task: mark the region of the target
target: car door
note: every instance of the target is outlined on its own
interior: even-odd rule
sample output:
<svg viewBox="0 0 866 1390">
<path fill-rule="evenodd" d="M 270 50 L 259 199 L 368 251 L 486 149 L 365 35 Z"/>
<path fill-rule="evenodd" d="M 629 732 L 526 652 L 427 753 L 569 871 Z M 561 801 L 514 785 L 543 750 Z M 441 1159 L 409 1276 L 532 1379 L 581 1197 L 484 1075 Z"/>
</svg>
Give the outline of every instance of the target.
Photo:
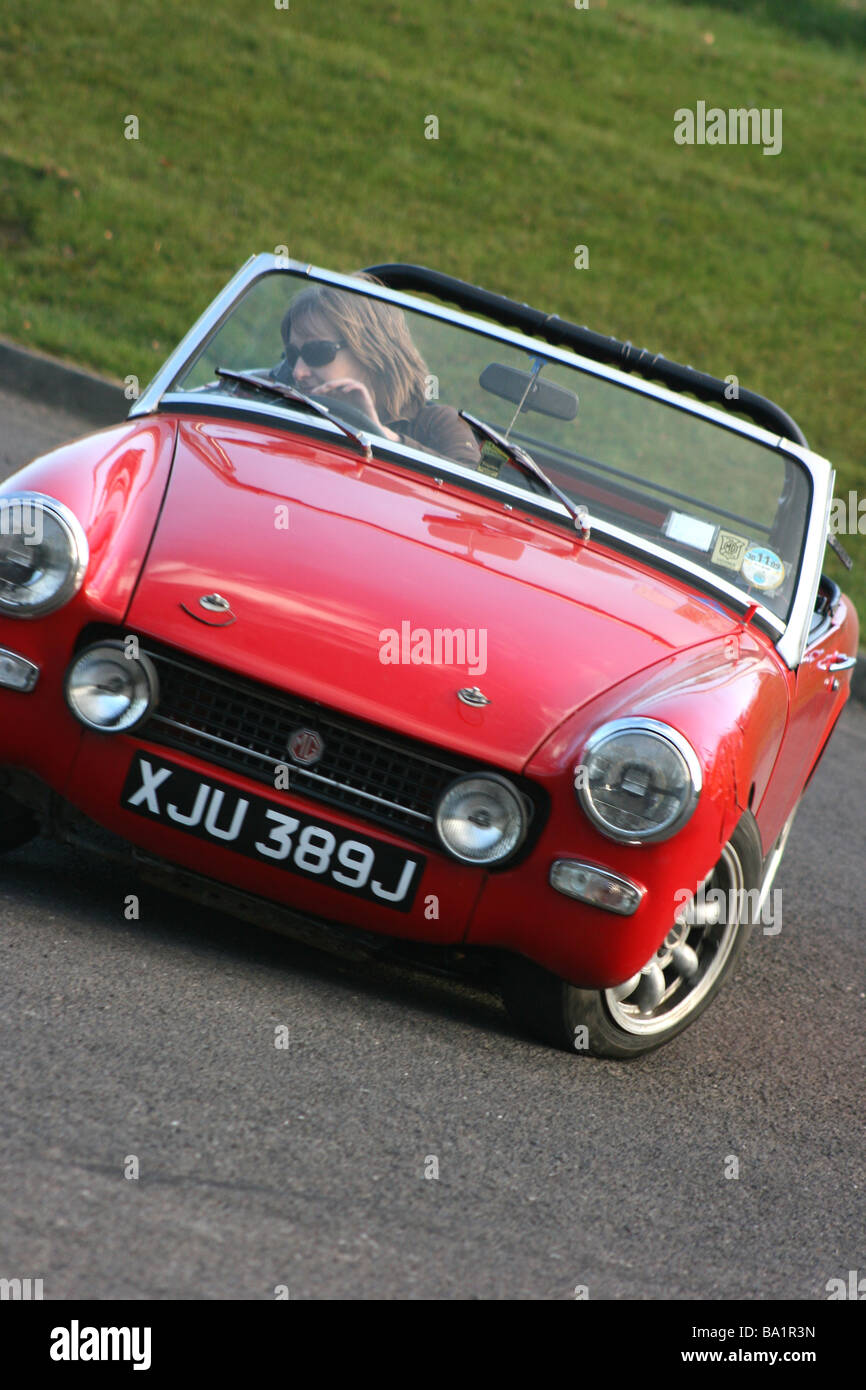
<svg viewBox="0 0 866 1390">
<path fill-rule="evenodd" d="M 804 654 L 798 668 L 789 674 L 790 704 L 789 718 L 776 764 L 757 815 L 766 853 L 775 840 L 801 794 L 824 748 L 849 693 L 852 669 L 856 663 L 858 627 L 855 611 L 834 583 L 822 577 L 818 607 Z"/>
</svg>

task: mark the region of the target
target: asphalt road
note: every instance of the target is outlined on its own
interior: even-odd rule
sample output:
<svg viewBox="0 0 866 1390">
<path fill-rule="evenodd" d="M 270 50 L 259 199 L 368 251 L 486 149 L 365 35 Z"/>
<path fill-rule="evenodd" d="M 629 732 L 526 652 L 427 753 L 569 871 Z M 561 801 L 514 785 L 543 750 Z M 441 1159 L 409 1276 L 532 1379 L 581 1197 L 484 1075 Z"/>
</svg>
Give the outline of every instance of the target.
<svg viewBox="0 0 866 1390">
<path fill-rule="evenodd" d="M 590 1299 L 826 1299 L 826 1280 L 865 1268 L 862 1091 L 864 1073 L 866 709 L 849 707 L 794 826 L 781 876 L 782 931 L 754 935 L 736 976 L 694 1028 L 643 1061 L 625 1064 L 555 1053 L 516 1034 L 492 998 L 381 964 L 349 965 L 153 890 L 118 868 L 39 841 L 3 859 L 0 869 L 0 1056 L 0 1277 L 43 1278 L 45 1298 L 271 1299 L 282 1284 L 293 1298 L 573 1298 L 575 1286 L 586 1285 Z M 0 390 L 0 477 L 51 444 L 87 430 L 80 421 L 23 403 Z M 141 921 L 126 922 L 122 906 L 129 892 L 141 897 Z M 424 1178 L 428 1155 L 438 1158 L 439 1180 Z M 279 1025 L 289 1028 L 289 1048 L 274 1048 Z M 139 1160 L 138 1180 L 123 1177 L 130 1155 Z"/>
</svg>

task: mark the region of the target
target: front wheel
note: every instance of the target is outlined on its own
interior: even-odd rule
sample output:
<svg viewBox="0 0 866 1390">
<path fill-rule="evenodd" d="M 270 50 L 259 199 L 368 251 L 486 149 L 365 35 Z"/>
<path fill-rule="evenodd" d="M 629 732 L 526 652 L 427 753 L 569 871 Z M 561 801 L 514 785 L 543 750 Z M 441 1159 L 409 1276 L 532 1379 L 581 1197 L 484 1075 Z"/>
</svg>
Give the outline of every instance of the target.
<svg viewBox="0 0 866 1390">
<path fill-rule="evenodd" d="M 648 1052 L 671 1040 L 700 1015 L 732 971 L 746 943 L 756 912 L 763 875 L 762 849 L 754 818 L 746 816 L 738 825 L 713 870 L 688 908 L 678 916 L 662 944 L 639 973 L 614 988 L 599 990 L 579 989 L 529 961 L 511 957 L 500 980 L 503 999 L 513 1021 L 554 1046 L 608 1057 L 629 1058 Z"/>
</svg>

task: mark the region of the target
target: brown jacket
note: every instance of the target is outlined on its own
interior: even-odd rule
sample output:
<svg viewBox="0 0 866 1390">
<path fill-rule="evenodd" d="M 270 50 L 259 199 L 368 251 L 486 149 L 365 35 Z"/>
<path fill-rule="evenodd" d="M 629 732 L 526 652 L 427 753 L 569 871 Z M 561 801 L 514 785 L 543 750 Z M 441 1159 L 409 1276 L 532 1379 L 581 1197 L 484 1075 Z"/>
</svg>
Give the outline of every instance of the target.
<svg viewBox="0 0 866 1390">
<path fill-rule="evenodd" d="M 395 429 L 404 443 L 443 455 L 458 462 L 472 466 L 476 465 L 480 458 L 480 451 L 473 432 L 453 407 L 433 402 L 426 402 L 413 420 L 400 420 L 389 422 L 390 428 Z"/>
</svg>

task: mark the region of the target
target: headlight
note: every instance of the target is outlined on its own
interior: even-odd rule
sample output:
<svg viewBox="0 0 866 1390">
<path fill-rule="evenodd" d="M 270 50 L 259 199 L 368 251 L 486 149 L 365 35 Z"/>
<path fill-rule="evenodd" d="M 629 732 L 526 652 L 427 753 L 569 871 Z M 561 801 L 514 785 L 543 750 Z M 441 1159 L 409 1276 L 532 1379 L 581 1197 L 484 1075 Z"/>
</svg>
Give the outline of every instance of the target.
<svg viewBox="0 0 866 1390">
<path fill-rule="evenodd" d="M 603 834 L 619 842 L 642 843 L 667 839 L 683 827 L 696 807 L 702 784 L 700 762 L 688 741 L 672 727 L 649 718 L 618 719 L 600 727 L 589 739 L 576 772 L 575 787 L 584 810 Z"/>
<path fill-rule="evenodd" d="M 87 538 L 75 515 L 60 502 L 37 493 L 21 492 L 0 497 L 0 612 L 23 618 L 37 617 L 61 607 L 77 592 L 83 580 L 89 557 Z"/>
<path fill-rule="evenodd" d="M 436 829 L 445 848 L 455 857 L 465 862 L 479 864 L 490 864 L 503 860 L 515 850 L 523 840 L 527 826 L 527 816 L 522 799 L 507 780 L 494 774 L 464 776 L 452 784 L 442 796 L 436 814 Z"/>
<path fill-rule="evenodd" d="M 73 713 L 87 727 L 106 732 L 120 732 L 132 729 L 146 718 L 158 702 L 158 678 L 155 668 L 149 658 L 142 654 L 135 658 L 126 656 L 122 642 L 106 642 L 88 648 L 74 660 L 66 676 L 66 699 Z"/>
</svg>

